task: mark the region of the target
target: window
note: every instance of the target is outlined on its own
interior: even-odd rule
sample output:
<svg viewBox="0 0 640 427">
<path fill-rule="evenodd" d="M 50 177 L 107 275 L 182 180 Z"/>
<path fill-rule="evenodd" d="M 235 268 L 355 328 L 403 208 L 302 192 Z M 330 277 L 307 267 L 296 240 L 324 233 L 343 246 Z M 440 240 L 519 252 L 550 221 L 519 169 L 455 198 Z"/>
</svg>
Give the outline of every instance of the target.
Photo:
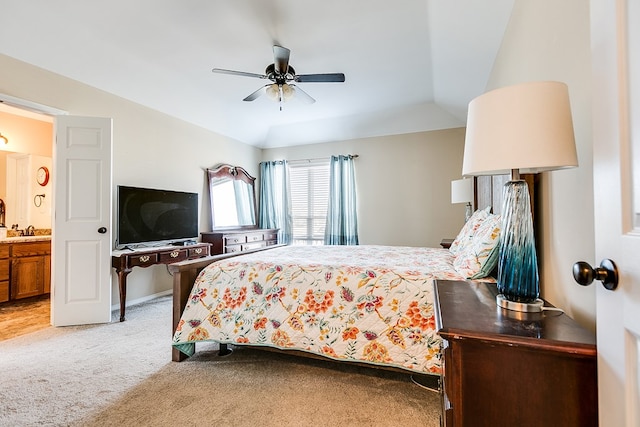
<svg viewBox="0 0 640 427">
<path fill-rule="evenodd" d="M 323 245 L 327 213 L 329 189 L 329 159 L 289 163 L 292 218 L 293 222 L 293 245 Z"/>
</svg>

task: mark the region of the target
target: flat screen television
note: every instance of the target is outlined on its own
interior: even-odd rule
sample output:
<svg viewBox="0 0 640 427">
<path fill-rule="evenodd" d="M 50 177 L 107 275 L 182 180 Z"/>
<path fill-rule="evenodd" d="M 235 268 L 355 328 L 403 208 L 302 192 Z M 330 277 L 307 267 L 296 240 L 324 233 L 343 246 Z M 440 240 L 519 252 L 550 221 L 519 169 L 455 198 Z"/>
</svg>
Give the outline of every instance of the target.
<svg viewBox="0 0 640 427">
<path fill-rule="evenodd" d="M 198 194 L 194 193 L 127 186 L 117 186 L 117 227 L 116 248 L 151 246 L 195 240 L 198 236 Z"/>
</svg>

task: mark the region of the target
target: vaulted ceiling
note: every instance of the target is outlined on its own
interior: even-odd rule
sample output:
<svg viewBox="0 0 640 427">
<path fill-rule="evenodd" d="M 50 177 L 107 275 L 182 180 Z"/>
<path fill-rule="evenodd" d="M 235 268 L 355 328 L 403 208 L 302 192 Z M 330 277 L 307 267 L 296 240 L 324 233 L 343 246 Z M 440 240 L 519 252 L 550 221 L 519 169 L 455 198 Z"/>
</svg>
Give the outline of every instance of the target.
<svg viewBox="0 0 640 427">
<path fill-rule="evenodd" d="M 112 0 L 104 3 L 72 0 L 1 0 L 0 52 L 235 139 L 259 147 L 276 147 L 464 126 L 468 101 L 484 92 L 515 0 L 317 0 Z M 262 74 L 273 61 L 273 44 L 291 49 L 290 63 L 299 74 L 344 72 L 345 83 L 298 83 L 300 87 L 317 101 L 308 105 L 295 96 L 280 108 L 277 102 L 263 96 L 250 103 L 242 99 L 267 83 L 263 79 L 211 73 L 214 67 Z"/>
</svg>

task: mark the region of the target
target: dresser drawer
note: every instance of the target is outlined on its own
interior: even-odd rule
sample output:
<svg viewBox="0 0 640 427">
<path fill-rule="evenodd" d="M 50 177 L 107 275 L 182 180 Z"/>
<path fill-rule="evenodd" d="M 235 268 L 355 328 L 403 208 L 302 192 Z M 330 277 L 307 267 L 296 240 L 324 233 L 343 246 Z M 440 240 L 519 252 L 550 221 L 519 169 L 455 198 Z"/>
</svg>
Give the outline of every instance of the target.
<svg viewBox="0 0 640 427">
<path fill-rule="evenodd" d="M 275 241 L 275 242 L 271 244 L 275 244 L 276 241 L 277 243 L 277 239 L 278 235 L 277 232 L 267 232 L 269 233 L 264 233 L 264 240 L 269 241 Z"/>
<path fill-rule="evenodd" d="M 207 256 L 209 251 L 207 247 L 197 247 L 193 248 L 189 248 L 188 251 L 188 256 L 191 260 L 191 258 L 195 258 Z"/>
<path fill-rule="evenodd" d="M 159 253 L 159 263 L 171 263 L 180 261 L 188 259 L 188 249 L 176 249 L 168 251 Z"/>
<path fill-rule="evenodd" d="M 9 256 L 9 244 L 0 244 L 0 259 L 8 258 Z"/>
<path fill-rule="evenodd" d="M 232 253 L 239 252 L 243 250 L 243 245 L 228 245 L 230 246 L 225 246 L 224 251 L 226 253 Z"/>
<path fill-rule="evenodd" d="M 139 266 L 147 266 L 152 265 L 158 262 L 158 253 L 149 253 L 147 254 L 139 254 L 129 257 L 129 261 L 130 267 Z"/>
<path fill-rule="evenodd" d="M 263 234 L 261 233 L 251 233 L 246 235 L 246 242 L 249 243 L 261 241 L 263 240 Z"/>
<path fill-rule="evenodd" d="M 246 240 L 246 235 L 244 234 L 233 234 L 229 235 L 225 235 L 223 239 L 224 241 L 224 246 L 231 245 L 244 243 L 248 240 Z"/>
<path fill-rule="evenodd" d="M 244 251 L 248 250 L 255 249 L 265 246 L 264 241 L 256 241 L 258 242 L 247 243 L 242 245 L 242 250 Z"/>
</svg>

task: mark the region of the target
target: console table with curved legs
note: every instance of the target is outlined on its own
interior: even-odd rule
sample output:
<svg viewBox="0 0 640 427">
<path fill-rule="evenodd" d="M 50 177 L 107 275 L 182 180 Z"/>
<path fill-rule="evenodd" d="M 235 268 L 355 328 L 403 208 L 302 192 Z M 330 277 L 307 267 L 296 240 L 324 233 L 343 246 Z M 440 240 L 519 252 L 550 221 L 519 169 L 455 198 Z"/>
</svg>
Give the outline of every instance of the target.
<svg viewBox="0 0 640 427">
<path fill-rule="evenodd" d="M 125 312 L 127 285 L 127 277 L 134 267 L 141 267 L 145 268 L 153 265 L 166 264 L 170 264 L 181 261 L 206 257 L 210 255 L 211 244 L 207 243 L 198 243 L 196 244 L 181 246 L 167 246 L 148 248 L 116 250 L 112 252 L 112 267 L 115 269 L 118 276 L 120 303 L 120 322 L 125 321 Z"/>
</svg>

